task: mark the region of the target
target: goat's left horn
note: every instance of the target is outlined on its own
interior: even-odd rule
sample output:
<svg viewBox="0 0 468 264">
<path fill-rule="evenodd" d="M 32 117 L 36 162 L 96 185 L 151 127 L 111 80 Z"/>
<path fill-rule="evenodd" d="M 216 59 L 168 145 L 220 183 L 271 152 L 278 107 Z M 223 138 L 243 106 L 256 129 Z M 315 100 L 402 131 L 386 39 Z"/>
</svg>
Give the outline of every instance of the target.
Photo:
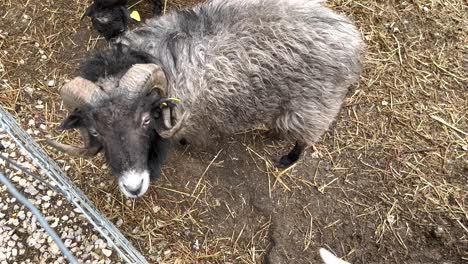
<svg viewBox="0 0 468 264">
<path fill-rule="evenodd" d="M 167 97 L 167 80 L 163 71 L 160 66 L 153 64 L 135 64 L 130 68 L 120 80 L 119 85 L 120 90 L 118 92 L 122 95 L 130 99 L 132 99 L 146 93 L 152 89 L 157 89 L 162 97 Z M 162 108 L 162 114 L 164 123 L 167 129 L 172 129 L 171 118 L 171 113 L 169 108 Z"/>
<path fill-rule="evenodd" d="M 119 88 L 118 93 L 130 99 L 132 99 L 146 93 L 152 89 L 158 89 L 161 96 L 166 96 L 167 92 L 167 83 L 165 75 L 161 67 L 155 64 L 135 64 L 129 69 L 121 79 L 119 83 Z"/>
</svg>

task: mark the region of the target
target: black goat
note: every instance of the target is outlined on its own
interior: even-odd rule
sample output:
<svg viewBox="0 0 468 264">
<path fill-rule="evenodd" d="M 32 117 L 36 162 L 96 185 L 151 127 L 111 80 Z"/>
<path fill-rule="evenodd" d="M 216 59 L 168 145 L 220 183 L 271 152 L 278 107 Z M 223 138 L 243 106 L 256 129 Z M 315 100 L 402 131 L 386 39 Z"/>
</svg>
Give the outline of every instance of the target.
<svg viewBox="0 0 468 264">
<path fill-rule="evenodd" d="M 95 30 L 100 34 L 108 41 L 118 36 L 126 31 L 130 18 L 130 14 L 127 8 L 126 9 L 127 0 L 95 0 L 87 9 L 83 17 L 87 16 L 91 18 L 92 24 Z"/>
<path fill-rule="evenodd" d="M 126 6 L 127 4 L 127 0 L 94 0 L 92 4 L 87 8 L 82 18 L 86 16 L 91 18 L 94 29 L 108 41 L 117 37 L 127 30 L 130 21 L 130 13 Z M 152 0 L 153 4 L 153 15 L 155 16 L 161 14 L 163 8 L 163 4 L 161 0 Z"/>
</svg>

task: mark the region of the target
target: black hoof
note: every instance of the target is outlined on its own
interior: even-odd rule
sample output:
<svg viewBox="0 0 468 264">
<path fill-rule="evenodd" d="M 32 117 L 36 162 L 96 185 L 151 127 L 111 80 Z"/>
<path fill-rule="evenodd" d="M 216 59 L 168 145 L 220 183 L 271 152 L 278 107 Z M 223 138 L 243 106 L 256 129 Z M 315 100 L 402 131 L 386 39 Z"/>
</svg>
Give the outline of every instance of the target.
<svg viewBox="0 0 468 264">
<path fill-rule="evenodd" d="M 183 138 L 179 140 L 179 144 L 183 146 L 187 145 L 188 143 L 188 141 L 184 138 Z"/>
<path fill-rule="evenodd" d="M 292 159 L 287 155 L 285 155 L 281 157 L 279 161 L 279 167 L 284 168 L 290 167 L 292 165 L 299 159 Z"/>
<path fill-rule="evenodd" d="M 297 162 L 300 157 L 306 146 L 305 144 L 297 141 L 293 149 L 286 155 L 282 156 L 279 162 L 279 166 L 285 168 L 290 166 Z"/>
</svg>

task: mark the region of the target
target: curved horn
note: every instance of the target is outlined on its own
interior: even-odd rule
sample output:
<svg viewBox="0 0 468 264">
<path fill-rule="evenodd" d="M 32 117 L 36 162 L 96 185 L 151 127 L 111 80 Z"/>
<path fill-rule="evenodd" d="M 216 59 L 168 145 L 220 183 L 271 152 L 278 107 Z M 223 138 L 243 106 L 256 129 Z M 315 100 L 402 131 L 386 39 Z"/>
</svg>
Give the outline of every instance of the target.
<svg viewBox="0 0 468 264">
<path fill-rule="evenodd" d="M 123 95 L 129 99 L 132 99 L 146 93 L 151 89 L 157 89 L 162 97 L 167 96 L 167 81 L 164 73 L 160 66 L 153 64 L 136 64 L 131 67 L 121 79 L 119 83 L 119 93 Z M 169 108 L 163 108 L 162 113 L 164 124 L 168 130 L 172 128 L 171 119 L 171 112 Z"/>
<path fill-rule="evenodd" d="M 171 129 L 172 128 L 171 111 L 168 107 L 161 109 L 162 113 L 163 121 L 164 124 L 167 129 Z"/>
<path fill-rule="evenodd" d="M 99 101 L 107 98 L 107 94 L 104 93 L 97 85 L 92 82 L 81 77 L 76 77 L 61 88 L 60 93 L 65 105 L 70 111 L 84 104 L 95 105 Z"/>
<path fill-rule="evenodd" d="M 108 97 L 108 95 L 92 82 L 81 77 L 77 77 L 67 83 L 60 89 L 60 93 L 65 106 L 69 110 L 73 110 L 85 104 L 94 105 L 98 102 Z M 80 132 L 85 143 L 85 148 L 76 147 L 54 141 L 50 139 L 46 139 L 46 143 L 55 148 L 72 156 L 79 156 L 90 157 L 95 155 L 99 152 L 101 148 L 100 144 L 95 144 L 91 145 L 91 141 L 87 130 L 81 127 Z"/>
<path fill-rule="evenodd" d="M 131 99 L 138 97 L 139 95 L 147 93 L 151 89 L 158 89 L 161 96 L 166 96 L 167 90 L 167 83 L 165 75 L 160 66 L 153 64 L 135 64 L 129 69 L 121 79 L 119 83 L 119 89 L 115 89 L 119 94 Z"/>
<path fill-rule="evenodd" d="M 88 148 L 82 148 L 69 145 L 61 143 L 58 142 L 50 139 L 46 139 L 46 143 L 55 148 L 58 150 L 73 156 L 90 157 L 94 156 L 100 151 L 101 147 L 99 146 L 95 146 Z"/>
<path fill-rule="evenodd" d="M 89 134 L 87 130 L 83 128 L 80 129 L 80 134 L 81 134 L 85 143 L 85 147 L 81 148 L 82 147 L 77 147 L 61 143 L 50 139 L 46 139 L 46 143 L 55 148 L 58 150 L 73 156 L 91 157 L 96 155 L 101 149 L 101 145 L 96 142 L 95 144 L 91 144 L 91 142 Z"/>
</svg>

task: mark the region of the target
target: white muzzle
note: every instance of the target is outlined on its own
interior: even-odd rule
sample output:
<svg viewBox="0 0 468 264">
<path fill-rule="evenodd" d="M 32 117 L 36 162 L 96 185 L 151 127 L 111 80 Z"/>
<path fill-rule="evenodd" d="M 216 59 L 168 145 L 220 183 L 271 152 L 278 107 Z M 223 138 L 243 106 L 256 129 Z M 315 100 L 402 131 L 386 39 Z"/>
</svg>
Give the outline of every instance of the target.
<svg viewBox="0 0 468 264">
<path fill-rule="evenodd" d="M 136 198 L 142 196 L 147 190 L 149 186 L 150 182 L 150 175 L 148 171 L 142 171 L 130 170 L 125 172 L 124 172 L 118 180 L 118 184 L 121 190 L 127 197 L 132 198 Z"/>
</svg>

